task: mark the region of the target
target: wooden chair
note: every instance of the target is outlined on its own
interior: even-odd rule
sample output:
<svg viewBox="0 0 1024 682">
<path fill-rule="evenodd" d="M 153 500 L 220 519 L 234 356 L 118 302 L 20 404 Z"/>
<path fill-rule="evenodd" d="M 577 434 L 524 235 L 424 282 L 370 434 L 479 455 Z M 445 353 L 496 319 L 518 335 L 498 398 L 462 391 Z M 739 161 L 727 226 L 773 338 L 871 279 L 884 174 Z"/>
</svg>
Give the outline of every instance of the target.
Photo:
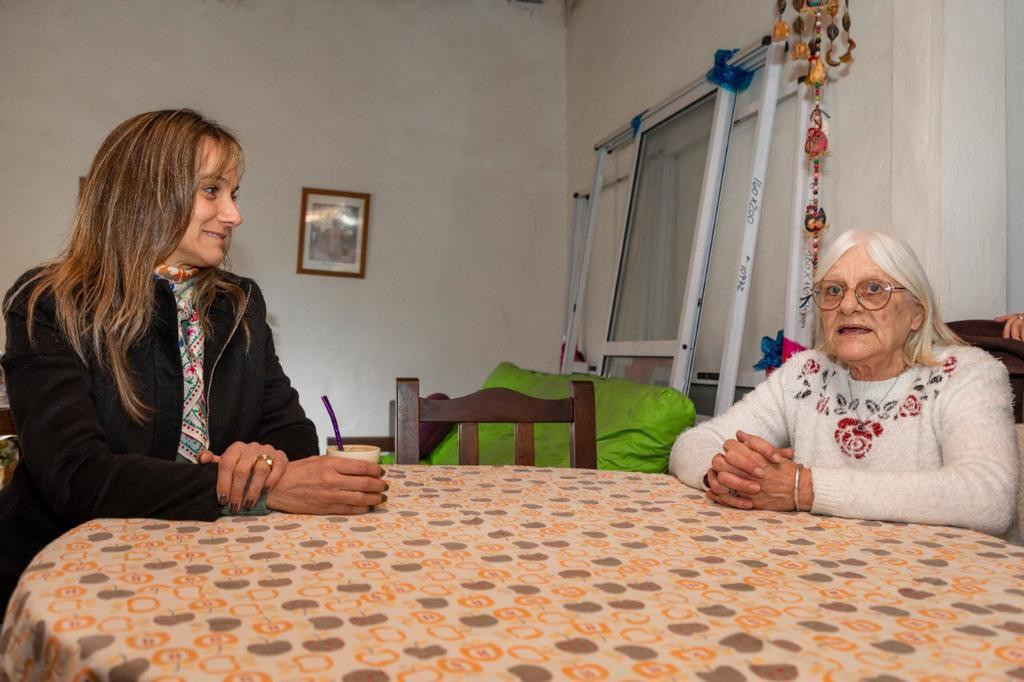
<svg viewBox="0 0 1024 682">
<path fill-rule="evenodd" d="M 570 467 L 597 469 L 594 390 L 591 382 L 573 380 L 570 398 L 551 400 L 538 399 L 504 388 L 485 389 L 462 397 L 446 400 L 420 399 L 419 380 L 414 378 L 398 378 L 397 385 L 396 461 L 400 464 L 419 463 L 419 422 L 442 422 L 457 423 L 459 430 L 459 461 L 461 465 L 479 465 L 478 423 L 515 423 L 515 456 L 517 465 L 534 466 L 534 423 L 567 423 L 571 425 L 570 448 Z"/>
<path fill-rule="evenodd" d="M 17 435 L 11 411 L 7 408 L 0 408 L 0 445 L 6 441 L 13 441 L 17 443 Z M 13 473 L 17 460 L 14 463 L 5 467 L 0 467 L 0 488 L 8 483 Z"/>
<path fill-rule="evenodd" d="M 9 408 L 0 408 L 0 440 L 15 439 L 16 441 L 16 432 L 12 414 Z"/>
</svg>

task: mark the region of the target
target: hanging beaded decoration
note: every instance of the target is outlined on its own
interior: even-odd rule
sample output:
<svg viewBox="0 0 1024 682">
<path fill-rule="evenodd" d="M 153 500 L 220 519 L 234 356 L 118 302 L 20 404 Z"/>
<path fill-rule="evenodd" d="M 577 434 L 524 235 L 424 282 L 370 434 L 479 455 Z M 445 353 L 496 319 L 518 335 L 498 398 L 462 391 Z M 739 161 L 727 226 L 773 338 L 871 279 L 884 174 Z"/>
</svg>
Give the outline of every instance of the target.
<svg viewBox="0 0 1024 682">
<path fill-rule="evenodd" d="M 828 124 L 829 114 L 821 108 L 823 90 L 828 79 L 828 68 L 850 63 L 856 44 L 849 35 L 851 23 L 849 12 L 849 0 L 845 0 L 845 7 L 842 23 L 847 50 L 836 59 L 832 54 L 841 31 L 836 22 L 842 0 L 792 0 L 792 6 L 798 13 L 792 24 L 795 41 L 791 50 L 791 58 L 796 61 L 808 61 L 806 82 L 813 90 L 813 106 L 806 135 L 804 149 L 811 167 L 811 199 L 805 210 L 804 225 L 807 235 L 812 241 L 812 270 L 816 272 L 820 239 L 827 226 L 826 213 L 818 201 L 823 158 L 829 154 Z M 779 19 L 773 28 L 773 39 L 785 33 L 779 27 L 785 7 L 784 0 L 778 2 Z M 823 50 L 823 29 L 829 40 L 828 50 Z M 804 33 L 809 28 L 809 41 L 804 42 Z"/>
<path fill-rule="evenodd" d="M 783 18 L 787 3 L 787 0 L 777 0 L 778 19 L 773 27 L 772 36 L 773 42 L 778 42 L 786 39 L 790 33 L 789 25 Z"/>
</svg>

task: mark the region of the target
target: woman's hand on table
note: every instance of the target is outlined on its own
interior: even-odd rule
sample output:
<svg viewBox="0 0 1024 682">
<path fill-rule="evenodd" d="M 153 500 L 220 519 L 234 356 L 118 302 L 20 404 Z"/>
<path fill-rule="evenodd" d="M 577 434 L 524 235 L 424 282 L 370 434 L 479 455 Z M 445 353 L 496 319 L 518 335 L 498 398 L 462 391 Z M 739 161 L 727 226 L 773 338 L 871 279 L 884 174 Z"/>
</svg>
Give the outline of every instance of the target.
<svg viewBox="0 0 1024 682">
<path fill-rule="evenodd" d="M 709 489 L 706 497 L 718 503 L 740 509 L 752 509 L 776 511 L 794 511 L 793 493 L 796 465 L 787 458 L 780 463 L 769 466 L 756 484 L 749 484 L 758 490 L 752 493 L 743 488 L 736 489 L 723 485 L 714 468 L 708 472 Z M 802 509 L 809 509 L 810 503 L 802 504 Z M 804 468 L 804 475 L 809 476 L 810 469 Z"/>
<path fill-rule="evenodd" d="M 387 500 L 385 493 L 390 487 L 382 478 L 384 470 L 377 464 L 342 457 L 326 456 L 311 456 L 290 463 L 280 481 L 267 495 L 267 507 L 274 510 L 305 514 L 359 514 L 368 512 Z"/>
<path fill-rule="evenodd" d="M 737 438 L 724 441 L 723 452 L 715 455 L 706 477 L 709 498 L 721 504 L 743 509 L 763 509 L 782 510 L 782 483 L 788 477 L 789 508 L 792 509 L 792 485 L 795 467 L 791 460 L 794 455 L 792 448 L 777 448 L 762 438 L 738 430 Z"/>
<path fill-rule="evenodd" d="M 788 459 L 783 460 L 767 468 L 765 474 L 760 480 L 760 489 L 758 493 L 748 496 L 753 509 L 776 511 L 794 511 L 794 503 L 793 490 L 797 465 Z M 810 469 L 803 469 L 809 474 Z"/>
<path fill-rule="evenodd" d="M 1000 316 L 994 319 L 998 322 L 1003 322 L 1004 326 L 1002 335 L 1004 338 L 1024 341 L 1024 313 L 1017 313 Z"/>
<path fill-rule="evenodd" d="M 230 512 L 235 513 L 241 509 L 251 509 L 263 494 L 274 488 L 280 481 L 284 474 L 288 464 L 288 458 L 285 453 L 270 446 L 257 443 L 234 442 L 219 456 L 209 451 L 201 452 L 199 459 L 199 464 L 214 463 L 218 464 L 218 478 L 216 488 L 219 504 L 228 506 Z"/>
<path fill-rule="evenodd" d="M 770 465 L 793 457 L 792 448 L 776 448 L 762 438 L 738 430 L 736 439 L 728 439 L 723 444 L 723 452 L 716 454 L 712 459 L 712 468 L 718 476 L 722 485 L 744 493 L 754 494 L 758 492 L 757 483 Z"/>
<path fill-rule="evenodd" d="M 717 503 L 741 509 L 753 509 L 753 502 L 740 491 L 724 484 L 719 477 L 718 472 L 713 468 L 708 470 L 705 479 L 708 487 L 707 498 Z M 751 483 L 748 485 L 759 490 L 759 484 Z"/>
</svg>

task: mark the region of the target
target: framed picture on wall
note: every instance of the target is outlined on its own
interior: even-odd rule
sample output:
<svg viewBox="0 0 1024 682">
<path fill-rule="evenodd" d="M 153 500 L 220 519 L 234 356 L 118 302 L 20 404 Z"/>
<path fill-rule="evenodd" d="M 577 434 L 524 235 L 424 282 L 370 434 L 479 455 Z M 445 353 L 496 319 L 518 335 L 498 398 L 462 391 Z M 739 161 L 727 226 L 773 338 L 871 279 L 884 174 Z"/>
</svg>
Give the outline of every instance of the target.
<svg viewBox="0 0 1024 682">
<path fill-rule="evenodd" d="M 308 188 L 302 188 L 297 273 L 364 278 L 371 194 Z"/>
</svg>

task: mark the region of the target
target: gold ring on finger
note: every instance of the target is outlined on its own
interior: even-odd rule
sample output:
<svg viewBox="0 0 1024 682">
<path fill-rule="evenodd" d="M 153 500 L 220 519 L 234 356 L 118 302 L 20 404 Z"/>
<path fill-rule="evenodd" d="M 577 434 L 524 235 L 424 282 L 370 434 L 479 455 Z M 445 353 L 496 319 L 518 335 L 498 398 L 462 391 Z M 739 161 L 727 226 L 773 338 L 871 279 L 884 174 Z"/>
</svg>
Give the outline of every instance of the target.
<svg viewBox="0 0 1024 682">
<path fill-rule="evenodd" d="M 272 469 L 273 465 L 273 461 L 272 458 L 266 455 L 262 456 L 263 461 L 267 464 L 268 468 Z"/>
</svg>

